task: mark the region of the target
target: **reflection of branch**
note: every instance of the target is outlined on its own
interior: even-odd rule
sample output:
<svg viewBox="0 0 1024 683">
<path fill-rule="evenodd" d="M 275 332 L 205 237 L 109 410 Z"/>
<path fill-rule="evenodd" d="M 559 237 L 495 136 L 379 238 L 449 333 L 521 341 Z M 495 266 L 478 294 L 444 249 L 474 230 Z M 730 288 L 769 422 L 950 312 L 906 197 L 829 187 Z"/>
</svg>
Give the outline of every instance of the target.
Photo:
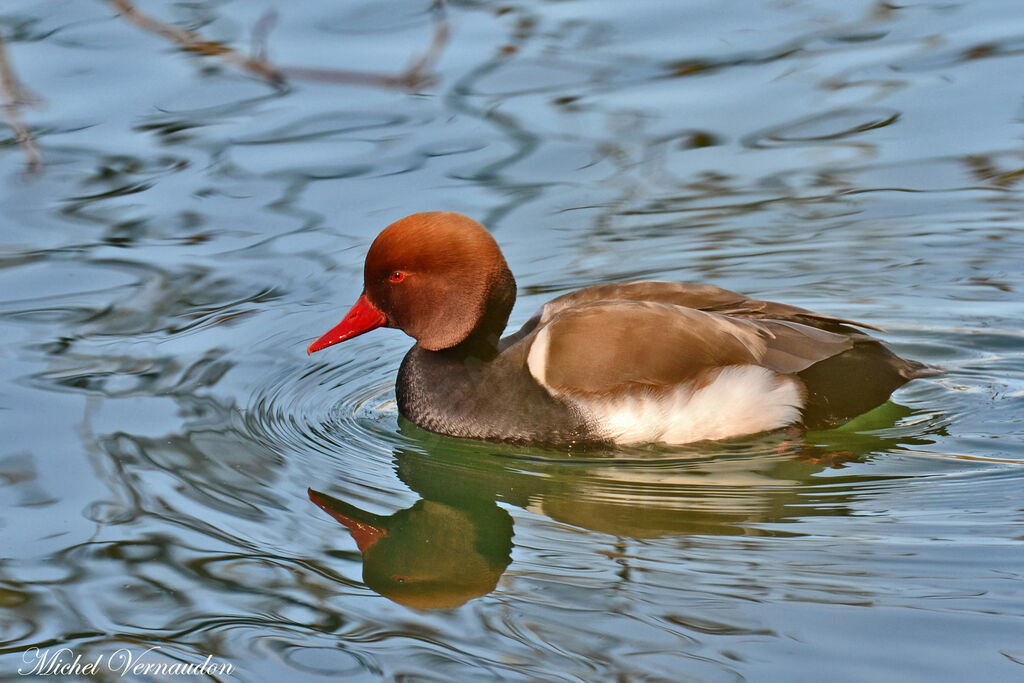
<svg viewBox="0 0 1024 683">
<path fill-rule="evenodd" d="M 277 22 L 279 16 L 276 10 L 272 9 L 265 12 L 252 28 L 251 37 L 252 46 L 251 48 L 252 54 L 262 59 L 267 59 L 267 50 L 266 45 L 270 32 Z"/>
<path fill-rule="evenodd" d="M 338 84 L 353 84 L 413 89 L 430 81 L 429 72 L 441 55 L 449 37 L 449 28 L 444 9 L 444 0 L 435 0 L 432 7 L 435 23 L 434 33 L 428 50 L 422 57 L 414 61 L 401 73 L 397 75 L 319 67 L 278 67 L 265 58 L 265 47 L 262 43 L 276 15 L 265 15 L 254 31 L 254 43 L 257 47 L 255 56 L 248 56 L 220 42 L 205 40 L 195 33 L 158 20 L 138 10 L 131 0 L 110 0 L 123 17 L 137 26 L 179 44 L 185 49 L 204 55 L 217 57 L 225 62 L 280 85 L 288 78 Z"/>
<path fill-rule="evenodd" d="M 158 20 L 138 10 L 130 0 L 111 0 L 112 4 L 126 20 L 147 31 L 157 34 L 181 45 L 184 49 L 208 56 L 215 56 L 227 63 L 276 83 L 283 82 L 283 77 L 278 70 L 261 57 L 248 57 L 222 43 L 203 39 L 195 33 Z"/>
<path fill-rule="evenodd" d="M 43 159 L 30 128 L 21 120 L 20 107 L 33 101 L 31 94 L 18 82 L 7 58 L 5 44 L 2 36 L 0 36 L 0 90 L 2 90 L 3 110 L 3 115 L 12 131 L 15 139 L 21 148 L 26 158 L 26 167 L 29 172 L 37 171 L 42 167 Z"/>
<path fill-rule="evenodd" d="M 282 69 L 289 76 L 299 79 L 341 84 L 353 84 L 405 88 L 411 90 L 429 83 L 431 79 L 429 72 L 440 57 L 448 41 L 450 33 L 443 0 L 435 0 L 432 8 L 435 24 L 430 46 L 422 57 L 410 63 L 403 72 L 397 75 L 314 67 L 286 67 Z"/>
</svg>

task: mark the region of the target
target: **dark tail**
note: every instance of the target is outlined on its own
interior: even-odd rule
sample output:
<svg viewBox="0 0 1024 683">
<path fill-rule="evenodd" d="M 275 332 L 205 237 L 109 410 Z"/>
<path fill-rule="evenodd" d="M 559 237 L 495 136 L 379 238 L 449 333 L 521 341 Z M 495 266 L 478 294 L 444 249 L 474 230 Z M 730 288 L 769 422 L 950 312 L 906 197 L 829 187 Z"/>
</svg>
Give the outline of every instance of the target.
<svg viewBox="0 0 1024 683">
<path fill-rule="evenodd" d="M 912 360 L 900 358 L 904 365 L 899 371 L 901 375 L 908 380 L 942 376 L 946 374 L 945 370 L 939 366 Z"/>
<path fill-rule="evenodd" d="M 798 373 L 807 390 L 807 402 L 804 409 L 804 424 L 811 429 L 836 426 L 885 402 L 893 391 L 912 379 L 940 376 L 945 372 L 936 366 L 902 358 L 876 340 L 856 342 L 852 349 L 817 363 Z"/>
</svg>

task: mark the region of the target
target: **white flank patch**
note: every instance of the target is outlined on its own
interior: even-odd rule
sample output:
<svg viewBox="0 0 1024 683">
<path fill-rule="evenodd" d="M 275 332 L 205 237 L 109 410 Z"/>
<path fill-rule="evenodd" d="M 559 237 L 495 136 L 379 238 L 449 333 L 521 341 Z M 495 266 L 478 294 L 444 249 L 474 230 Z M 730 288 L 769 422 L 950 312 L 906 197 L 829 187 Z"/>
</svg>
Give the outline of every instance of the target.
<svg viewBox="0 0 1024 683">
<path fill-rule="evenodd" d="M 546 384 L 546 368 L 550 334 L 548 326 L 544 326 L 536 336 L 533 341 L 530 348 L 527 359 L 527 365 L 530 372 L 539 384 L 550 391 L 550 387 Z"/>
<path fill-rule="evenodd" d="M 688 387 L 680 387 L 668 393 L 639 392 L 608 399 L 591 399 L 571 398 L 585 414 L 589 415 L 604 437 L 621 444 L 662 442 L 672 444 L 681 444 L 704 440 L 713 440 L 773 430 L 799 421 L 803 402 L 803 393 L 800 385 L 794 379 L 755 365 L 724 367 L 712 382 L 694 391 Z"/>
</svg>

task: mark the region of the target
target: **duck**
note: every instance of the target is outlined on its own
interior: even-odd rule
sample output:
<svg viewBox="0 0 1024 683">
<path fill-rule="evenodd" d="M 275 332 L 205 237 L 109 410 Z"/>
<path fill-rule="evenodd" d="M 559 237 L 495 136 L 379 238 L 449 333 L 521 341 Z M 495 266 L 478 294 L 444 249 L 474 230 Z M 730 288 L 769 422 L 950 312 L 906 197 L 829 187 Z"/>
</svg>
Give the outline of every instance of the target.
<svg viewBox="0 0 1024 683">
<path fill-rule="evenodd" d="M 482 224 L 457 212 L 432 211 L 412 214 L 387 226 L 373 241 L 365 257 L 362 292 L 343 320 L 307 346 L 309 355 L 381 327 L 397 328 L 416 340 L 399 365 L 395 392 L 399 414 L 424 430 L 453 437 L 530 444 L 679 444 L 726 439 L 785 429 L 808 430 L 835 427 L 886 402 L 894 391 L 911 380 L 942 374 L 936 366 L 900 357 L 865 330 L 881 332 L 880 328 L 782 303 L 760 300 L 713 285 L 665 281 L 638 281 L 592 285 L 548 300 L 517 332 L 501 337 L 516 300 L 517 284 L 496 240 Z"/>
</svg>

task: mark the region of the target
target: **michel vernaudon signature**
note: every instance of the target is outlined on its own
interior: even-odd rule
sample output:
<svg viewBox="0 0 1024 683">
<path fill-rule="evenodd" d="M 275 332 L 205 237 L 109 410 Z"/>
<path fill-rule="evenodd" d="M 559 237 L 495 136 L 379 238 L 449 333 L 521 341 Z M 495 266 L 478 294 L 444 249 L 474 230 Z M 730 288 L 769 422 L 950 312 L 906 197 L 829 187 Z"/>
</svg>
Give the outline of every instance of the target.
<svg viewBox="0 0 1024 683">
<path fill-rule="evenodd" d="M 27 666 L 18 669 L 19 675 L 90 676 L 111 672 L 120 676 L 161 675 L 167 676 L 180 675 L 231 675 L 234 667 L 229 663 L 214 662 L 211 654 L 201 663 L 183 662 L 163 659 L 158 661 L 148 655 L 162 648 L 155 646 L 139 653 L 123 648 L 116 650 L 108 656 L 102 653 L 88 660 L 66 647 L 56 649 L 31 647 L 21 657 Z"/>
</svg>

